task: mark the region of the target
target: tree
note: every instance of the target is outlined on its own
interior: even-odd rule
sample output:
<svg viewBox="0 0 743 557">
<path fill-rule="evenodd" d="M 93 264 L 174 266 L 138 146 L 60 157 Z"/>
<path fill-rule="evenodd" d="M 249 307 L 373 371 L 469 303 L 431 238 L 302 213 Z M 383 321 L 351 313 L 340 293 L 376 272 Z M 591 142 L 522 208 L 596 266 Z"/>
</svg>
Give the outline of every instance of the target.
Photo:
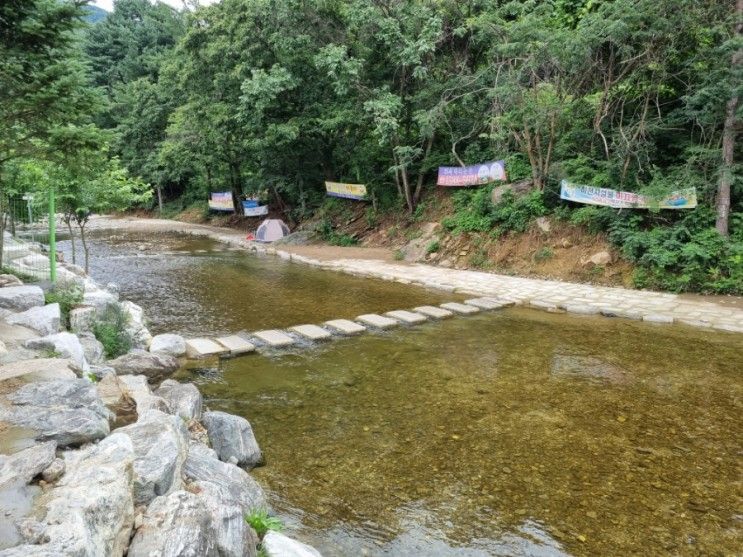
<svg viewBox="0 0 743 557">
<path fill-rule="evenodd" d="M 75 45 L 76 31 L 80 26 L 85 0 L 9 0 L 0 4 L 0 212 L 7 192 L 4 182 L 5 168 L 10 161 L 21 158 L 44 157 L 55 149 L 54 142 L 59 130 L 67 126 L 85 123 L 95 109 L 98 99 L 96 92 L 87 84 L 84 67 Z M 2 258 L 4 219 L 0 218 L 0 262 Z"/>
</svg>

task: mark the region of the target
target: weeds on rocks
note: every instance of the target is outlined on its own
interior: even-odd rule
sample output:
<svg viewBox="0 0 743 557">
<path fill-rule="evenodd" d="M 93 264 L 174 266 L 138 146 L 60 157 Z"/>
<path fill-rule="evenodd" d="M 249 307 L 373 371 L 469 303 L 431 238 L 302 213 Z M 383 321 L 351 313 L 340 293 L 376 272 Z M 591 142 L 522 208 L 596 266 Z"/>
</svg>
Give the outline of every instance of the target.
<svg viewBox="0 0 743 557">
<path fill-rule="evenodd" d="M 126 329 L 128 322 L 128 318 L 126 314 L 118 304 L 109 304 L 93 325 L 93 332 L 95 336 L 103 345 L 105 354 L 107 359 L 113 359 L 126 353 L 132 348 L 132 340 L 131 336 Z"/>
</svg>

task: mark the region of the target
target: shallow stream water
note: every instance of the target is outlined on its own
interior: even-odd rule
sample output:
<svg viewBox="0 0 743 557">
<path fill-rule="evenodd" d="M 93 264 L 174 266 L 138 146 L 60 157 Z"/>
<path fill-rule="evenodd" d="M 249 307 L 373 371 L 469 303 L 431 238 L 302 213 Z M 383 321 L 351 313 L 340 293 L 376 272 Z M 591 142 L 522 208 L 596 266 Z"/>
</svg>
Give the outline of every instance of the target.
<svg viewBox="0 0 743 557">
<path fill-rule="evenodd" d="M 178 376 L 198 383 L 210 407 L 241 414 L 251 421 L 267 463 L 252 473 L 269 491 L 273 507 L 286 523 L 288 533 L 317 546 L 326 556 L 385 555 L 425 556 L 536 555 L 736 555 L 742 546 L 741 471 L 743 339 L 738 335 L 593 317 L 554 315 L 520 308 L 335 341 L 307 349 L 189 365 Z M 200 249 L 215 250 L 215 244 L 190 238 L 142 238 L 129 236 L 95 242 L 105 257 L 95 258 L 91 269 L 97 280 L 121 282 L 123 295 L 143 305 L 157 332 L 207 333 L 289 325 L 450 300 L 436 291 L 351 277 L 280 261 L 233 253 L 193 253 Z M 178 251 L 180 255 L 157 256 L 158 251 Z"/>
</svg>

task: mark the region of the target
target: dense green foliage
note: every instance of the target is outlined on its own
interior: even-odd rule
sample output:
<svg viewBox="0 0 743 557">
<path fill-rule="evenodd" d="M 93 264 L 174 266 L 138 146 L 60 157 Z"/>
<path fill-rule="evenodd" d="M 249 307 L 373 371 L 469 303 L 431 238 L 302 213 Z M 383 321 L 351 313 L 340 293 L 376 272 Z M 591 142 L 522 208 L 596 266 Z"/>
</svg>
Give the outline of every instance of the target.
<svg viewBox="0 0 743 557">
<path fill-rule="evenodd" d="M 113 13 L 79 33 L 85 1 L 13 0 L 2 4 L 0 19 L 12 32 L 3 34 L 0 73 L 0 183 L 17 191 L 29 158 L 53 184 L 67 184 L 69 218 L 96 210 L 80 190 L 91 176 L 109 176 L 107 191 L 130 190 L 123 204 L 149 203 L 143 183 L 184 207 L 204 201 L 210 191 L 232 190 L 236 207 L 241 196 L 259 194 L 293 223 L 312 215 L 324 200 L 324 180 L 366 183 L 372 203 L 366 219 L 373 224 L 382 210 L 406 211 L 413 221 L 421 216 L 420 203 L 434 186 L 437 167 L 504 158 L 510 180 L 529 180 L 535 192 L 492 206 L 486 189 L 454 194 L 456 210 L 444 223 L 455 232 L 479 231 L 496 236 L 525 229 L 533 217 L 554 213 L 604 232 L 639 266 L 638 285 L 687 290 L 741 291 L 739 247 L 743 195 L 736 134 L 740 126 L 743 44 L 735 3 L 708 0 L 224 0 L 211 6 L 179 10 L 148 0 L 116 0 Z M 696 187 L 701 207 L 693 211 L 594 211 L 560 202 L 557 189 L 560 179 L 656 196 L 689 186 Z M 351 240 L 325 227 L 329 240 L 344 244 Z"/>
<path fill-rule="evenodd" d="M 107 359 L 113 359 L 128 352 L 132 346 L 132 338 L 126 329 L 128 322 L 128 317 L 119 304 L 109 304 L 93 325 L 93 332 L 95 336 L 102 344 L 104 348 L 104 352 Z"/>
<path fill-rule="evenodd" d="M 283 525 L 280 519 L 277 517 L 269 515 L 268 511 L 264 509 L 257 509 L 246 515 L 245 520 L 261 538 L 270 530 L 279 531 L 283 529 Z"/>
<path fill-rule="evenodd" d="M 45 292 L 45 304 L 59 303 L 60 307 L 60 311 L 62 319 L 62 324 L 66 329 L 69 325 L 69 316 L 70 312 L 76 305 L 81 303 L 83 299 L 83 290 L 74 284 L 68 285 L 58 285 L 53 289 Z"/>
</svg>

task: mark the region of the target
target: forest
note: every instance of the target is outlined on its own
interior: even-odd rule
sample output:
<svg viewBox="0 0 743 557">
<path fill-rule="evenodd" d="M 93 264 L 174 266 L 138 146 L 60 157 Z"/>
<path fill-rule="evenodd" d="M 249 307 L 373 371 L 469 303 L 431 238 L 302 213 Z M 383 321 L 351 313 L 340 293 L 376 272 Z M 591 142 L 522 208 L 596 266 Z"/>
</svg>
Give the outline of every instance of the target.
<svg viewBox="0 0 743 557">
<path fill-rule="evenodd" d="M 435 189 L 437 168 L 504 159 L 510 181 L 529 183 L 529 194 L 491 203 L 488 187 L 453 192 L 454 211 L 443 222 L 454 233 L 518 234 L 534 218 L 549 214 L 604 234 L 635 267 L 635 286 L 673 290 L 743 294 L 743 184 L 740 169 L 741 96 L 743 0 L 281 0 L 225 0 L 206 7 L 187 1 L 181 10 L 150 0 L 116 0 L 113 12 L 93 23 L 86 2 L 77 0 L 10 0 L 0 5 L 0 193 L 19 193 L 45 185 L 57 187 L 69 220 L 85 220 L 89 213 L 140 204 L 156 209 L 157 203 L 204 204 L 209 192 L 231 190 L 236 206 L 243 196 L 261 194 L 293 224 L 309 219 L 325 202 L 324 180 L 367 184 L 373 213 L 397 212 L 412 218 Z M 567 203 L 558 197 L 561 180 L 660 197 L 680 189 L 695 187 L 700 204 L 693 210 L 620 210 Z"/>
</svg>

